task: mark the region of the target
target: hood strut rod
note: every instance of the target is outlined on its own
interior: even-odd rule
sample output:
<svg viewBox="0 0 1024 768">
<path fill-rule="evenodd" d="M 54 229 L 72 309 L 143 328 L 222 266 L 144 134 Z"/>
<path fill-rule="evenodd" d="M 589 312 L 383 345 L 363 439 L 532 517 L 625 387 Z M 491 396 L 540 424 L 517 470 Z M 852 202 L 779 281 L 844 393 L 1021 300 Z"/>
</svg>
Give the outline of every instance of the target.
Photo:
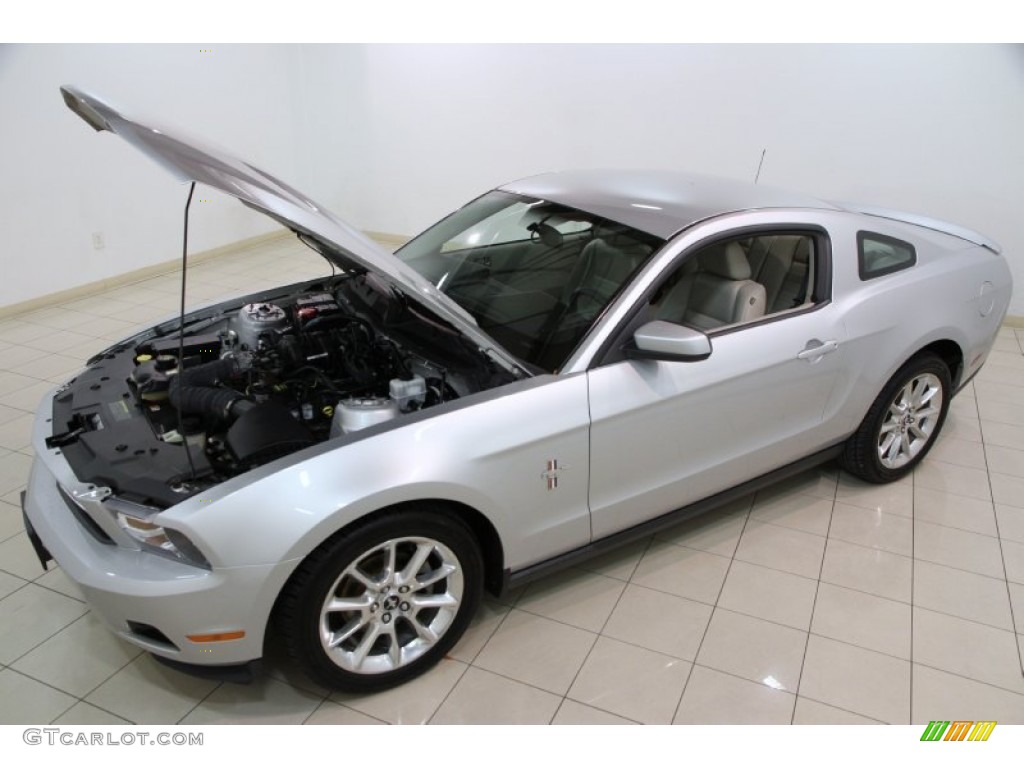
<svg viewBox="0 0 1024 768">
<path fill-rule="evenodd" d="M 184 212 L 184 226 L 183 241 L 179 322 L 178 369 L 177 374 L 180 379 L 184 370 L 184 326 L 186 291 L 189 213 L 195 187 L 194 180 L 190 185 Z M 190 480 L 195 482 L 196 472 L 187 437 L 184 428 L 182 409 L 177 407 L 178 429 L 190 468 Z"/>
</svg>

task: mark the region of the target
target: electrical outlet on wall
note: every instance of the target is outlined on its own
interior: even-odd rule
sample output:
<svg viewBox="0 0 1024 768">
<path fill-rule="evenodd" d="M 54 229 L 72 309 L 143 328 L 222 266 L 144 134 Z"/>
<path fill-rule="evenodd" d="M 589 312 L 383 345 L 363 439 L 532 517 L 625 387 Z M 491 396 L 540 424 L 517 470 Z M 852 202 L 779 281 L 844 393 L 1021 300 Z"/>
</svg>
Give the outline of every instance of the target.
<svg viewBox="0 0 1024 768">
<path fill-rule="evenodd" d="M 101 250 L 105 248 L 105 243 L 104 236 L 102 232 L 94 232 L 92 235 L 92 243 L 94 250 Z"/>
</svg>

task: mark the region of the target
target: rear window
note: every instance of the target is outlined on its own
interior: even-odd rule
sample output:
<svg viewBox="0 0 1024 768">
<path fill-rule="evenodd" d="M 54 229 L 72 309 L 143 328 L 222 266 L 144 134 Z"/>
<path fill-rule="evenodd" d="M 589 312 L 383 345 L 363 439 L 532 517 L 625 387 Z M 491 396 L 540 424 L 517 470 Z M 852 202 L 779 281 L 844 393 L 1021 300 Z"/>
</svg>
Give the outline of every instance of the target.
<svg viewBox="0 0 1024 768">
<path fill-rule="evenodd" d="M 867 280 L 908 268 L 916 263 L 916 251 L 910 243 L 883 235 L 862 231 L 857 234 L 858 245 L 859 275 L 862 280 Z"/>
</svg>

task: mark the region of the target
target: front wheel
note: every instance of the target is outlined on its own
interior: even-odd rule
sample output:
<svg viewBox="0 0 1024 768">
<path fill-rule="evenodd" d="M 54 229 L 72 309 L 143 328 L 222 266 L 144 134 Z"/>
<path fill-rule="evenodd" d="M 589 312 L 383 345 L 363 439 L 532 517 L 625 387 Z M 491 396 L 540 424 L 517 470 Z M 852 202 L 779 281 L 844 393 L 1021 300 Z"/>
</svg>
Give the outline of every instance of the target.
<svg viewBox="0 0 1024 768">
<path fill-rule="evenodd" d="M 439 661 L 463 634 L 481 599 L 483 566 L 479 548 L 470 530 L 459 520 L 439 510 L 413 509 L 389 512 L 326 542 L 299 567 L 282 596 L 279 624 L 289 651 L 312 679 L 334 689 L 355 692 L 371 692 L 393 687 L 418 675 Z"/>
<path fill-rule="evenodd" d="M 848 440 L 839 461 L 842 467 L 855 476 L 873 483 L 891 482 L 907 475 L 926 455 L 936 440 L 947 415 L 952 388 L 949 369 L 941 358 L 929 353 L 924 353 L 911 359 L 897 372 L 876 399 L 857 431 Z"/>
</svg>

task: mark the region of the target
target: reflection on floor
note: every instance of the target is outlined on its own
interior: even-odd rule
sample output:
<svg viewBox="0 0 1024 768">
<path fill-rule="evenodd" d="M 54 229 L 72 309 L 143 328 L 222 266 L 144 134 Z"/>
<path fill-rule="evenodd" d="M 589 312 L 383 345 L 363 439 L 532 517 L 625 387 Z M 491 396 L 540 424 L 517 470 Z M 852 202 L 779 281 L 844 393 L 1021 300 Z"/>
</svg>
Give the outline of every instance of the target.
<svg viewBox="0 0 1024 768">
<path fill-rule="evenodd" d="M 265 675 L 249 686 L 203 681 L 170 671 L 105 631 L 58 569 L 42 575 L 22 528 L 18 499 L 31 463 L 30 415 L 49 388 L 73 374 L 88 354 L 177 309 L 179 277 L 169 274 L 0 322 L 0 723 L 422 723 L 900 723 L 979 718 L 1024 724 L 1024 680 L 1020 654 L 1024 631 L 1024 332 L 1003 328 L 985 370 L 955 401 L 940 442 L 911 479 L 887 487 L 867 486 L 826 465 L 723 510 L 485 605 L 467 636 L 435 670 L 398 690 L 362 697 L 332 694 L 308 682 L 276 653 Z M 193 267 L 188 300 L 194 305 L 325 273 L 324 261 L 293 241 L 279 240 Z"/>
</svg>

